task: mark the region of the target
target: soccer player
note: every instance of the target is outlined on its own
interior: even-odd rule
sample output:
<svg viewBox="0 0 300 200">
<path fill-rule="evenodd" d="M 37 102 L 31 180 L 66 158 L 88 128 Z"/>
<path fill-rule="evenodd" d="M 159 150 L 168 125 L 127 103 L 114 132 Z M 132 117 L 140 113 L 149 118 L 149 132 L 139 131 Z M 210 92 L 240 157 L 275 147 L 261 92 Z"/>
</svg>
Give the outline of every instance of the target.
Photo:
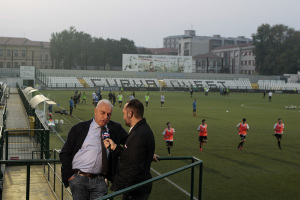
<svg viewBox="0 0 300 200">
<path fill-rule="evenodd" d="M 120 108 L 122 107 L 122 103 L 123 97 L 121 91 L 117 97 Z"/>
<path fill-rule="evenodd" d="M 163 92 L 161 95 L 161 108 L 163 108 L 164 100 L 165 98 Z"/>
<path fill-rule="evenodd" d="M 194 99 L 193 106 L 193 116 L 196 117 L 196 99 Z"/>
<path fill-rule="evenodd" d="M 205 88 L 204 90 L 205 92 L 205 96 L 208 96 L 209 88 Z"/>
<path fill-rule="evenodd" d="M 247 132 L 248 130 L 249 132 L 249 126 L 246 122 L 246 118 L 243 118 L 243 122 L 238 124 L 237 126 L 237 130 L 239 130 L 239 135 L 241 138 L 241 140 L 238 146 L 238 150 L 242 150 L 243 144 L 244 144 Z"/>
<path fill-rule="evenodd" d="M 272 100 L 272 92 L 270 90 L 268 94 L 269 98 L 269 102 L 273 101 Z"/>
<path fill-rule="evenodd" d="M 282 150 L 281 147 L 281 142 L 280 144 L 284 128 L 284 124 L 282 123 L 282 119 L 280 118 L 278 118 L 278 124 L 277 122 L 274 126 L 274 132 L 275 130 L 274 136 L 277 138 L 278 144 L 279 149 Z"/>
<path fill-rule="evenodd" d="M 72 113 L 74 104 L 73 97 L 71 97 L 70 101 L 69 99 L 70 112 L 70 116 L 72 116 Z"/>
<path fill-rule="evenodd" d="M 149 98 L 150 100 L 149 91 L 145 96 L 145 100 L 146 108 L 148 106 Z"/>
<path fill-rule="evenodd" d="M 202 147 L 204 144 L 204 142 L 207 143 L 207 124 L 205 124 L 206 120 L 204 118 L 202 121 L 202 124 L 198 126 L 200 127 L 197 128 L 197 131 L 199 131 L 199 138 L 198 140 L 200 144 L 200 151 L 202 151 Z"/>
<path fill-rule="evenodd" d="M 130 100 L 134 99 L 134 95 L 133 97 L 132 92 L 129 97 L 129 101 Z"/>
<path fill-rule="evenodd" d="M 168 151 L 168 155 L 171 156 L 170 149 L 173 145 L 173 136 L 175 132 L 175 129 L 171 127 L 171 126 L 170 122 L 168 122 L 166 123 L 167 127 L 164 131 L 163 133 L 164 137 L 164 139 L 166 142 L 167 149 Z"/>
</svg>

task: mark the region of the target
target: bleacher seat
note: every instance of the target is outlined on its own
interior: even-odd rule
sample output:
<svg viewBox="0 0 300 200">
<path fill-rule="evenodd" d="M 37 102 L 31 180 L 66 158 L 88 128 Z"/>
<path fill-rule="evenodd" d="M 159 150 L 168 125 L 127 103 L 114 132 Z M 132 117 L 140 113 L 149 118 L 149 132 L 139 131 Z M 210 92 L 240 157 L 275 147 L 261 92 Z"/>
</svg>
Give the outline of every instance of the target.
<svg viewBox="0 0 300 200">
<path fill-rule="evenodd" d="M 105 87 L 111 87 L 115 86 L 120 87 L 159 87 L 159 84 L 157 79 L 145 78 L 123 78 L 103 77 L 83 77 L 83 78 L 90 87 L 104 86 Z"/>
<path fill-rule="evenodd" d="M 166 83 L 167 87 L 180 88 L 186 87 L 188 88 L 192 86 L 192 87 L 197 88 L 205 88 L 203 87 L 212 88 L 223 88 L 225 87 L 231 89 L 252 89 L 251 84 L 249 80 L 205 80 L 185 79 L 164 79 L 165 83 Z"/>
<path fill-rule="evenodd" d="M 76 77 L 60 77 L 52 76 L 48 76 L 47 79 L 48 87 L 62 87 L 60 88 L 67 87 L 76 87 L 80 88 L 83 87 L 81 83 L 80 83 Z"/>
<path fill-rule="evenodd" d="M 258 83 L 260 89 L 263 90 L 292 90 L 292 91 L 296 89 L 296 90 L 300 90 L 300 83 L 286 83 L 282 80 L 259 80 Z"/>
</svg>

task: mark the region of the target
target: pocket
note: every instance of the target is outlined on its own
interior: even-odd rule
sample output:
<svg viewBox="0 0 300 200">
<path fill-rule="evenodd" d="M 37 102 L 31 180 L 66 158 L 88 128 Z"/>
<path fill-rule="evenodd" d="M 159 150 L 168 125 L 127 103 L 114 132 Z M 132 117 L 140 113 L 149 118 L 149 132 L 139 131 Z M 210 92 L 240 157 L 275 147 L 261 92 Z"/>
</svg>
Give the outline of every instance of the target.
<svg viewBox="0 0 300 200">
<path fill-rule="evenodd" d="M 69 184 L 73 184 L 78 182 L 78 176 L 79 175 L 75 174 L 71 177 L 75 177 L 73 179 L 69 180 L 68 179 Z"/>
</svg>

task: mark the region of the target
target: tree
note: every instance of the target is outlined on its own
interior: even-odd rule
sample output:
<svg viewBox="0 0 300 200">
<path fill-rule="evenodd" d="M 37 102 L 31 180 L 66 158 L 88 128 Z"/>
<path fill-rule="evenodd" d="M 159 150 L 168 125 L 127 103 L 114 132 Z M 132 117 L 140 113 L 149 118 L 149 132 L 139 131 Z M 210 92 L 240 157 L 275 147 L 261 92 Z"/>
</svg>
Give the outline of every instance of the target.
<svg viewBox="0 0 300 200">
<path fill-rule="evenodd" d="M 259 73 L 265 75 L 275 75 L 287 73 L 295 73 L 299 70 L 300 52 L 300 32 L 281 24 L 279 25 L 270 26 L 269 24 L 263 24 L 257 29 L 257 33 L 252 35 L 253 39 L 253 43 L 255 47 L 253 52 L 256 57 L 256 68 Z"/>
<path fill-rule="evenodd" d="M 69 30 L 65 30 L 59 33 L 52 33 L 51 37 L 50 46 L 53 57 L 56 64 L 56 68 L 67 69 L 87 69 L 90 65 L 98 68 L 99 70 L 101 66 L 107 67 L 105 66 L 122 66 L 122 54 L 126 53 L 131 54 L 137 54 L 137 49 L 133 41 L 125 38 L 121 38 L 121 40 L 106 39 L 98 38 L 92 38 L 89 34 L 82 32 L 77 32 L 74 27 L 70 27 Z"/>
</svg>

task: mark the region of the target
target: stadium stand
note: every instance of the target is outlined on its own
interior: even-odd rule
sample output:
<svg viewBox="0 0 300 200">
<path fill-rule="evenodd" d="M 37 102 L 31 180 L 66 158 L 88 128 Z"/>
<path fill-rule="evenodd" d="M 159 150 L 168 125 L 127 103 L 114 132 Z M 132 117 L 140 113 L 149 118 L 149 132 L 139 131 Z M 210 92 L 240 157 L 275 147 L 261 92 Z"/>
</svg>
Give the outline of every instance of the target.
<svg viewBox="0 0 300 200">
<path fill-rule="evenodd" d="M 300 83 L 285 83 L 285 81 L 281 80 L 260 80 L 258 81 L 259 89 L 264 90 L 295 90 L 300 90 Z"/>
<path fill-rule="evenodd" d="M 103 77 L 83 77 L 83 78 L 90 87 L 104 86 L 105 87 L 150 87 L 159 87 L 159 83 L 157 79 L 145 78 L 123 78 Z"/>
<path fill-rule="evenodd" d="M 47 86 L 50 87 L 83 87 L 81 83 L 80 83 L 76 77 L 62 77 L 48 76 L 47 79 Z"/>
<path fill-rule="evenodd" d="M 251 82 L 247 79 L 243 78 L 235 80 L 211 80 L 189 79 L 181 79 L 174 78 L 170 79 L 162 79 L 167 88 L 179 89 L 182 88 L 190 88 L 191 86 L 195 88 L 202 88 L 206 87 L 211 88 L 223 88 L 225 87 L 231 89 L 252 89 Z M 116 77 L 83 77 L 84 82 L 91 88 L 96 87 L 128 87 L 151 88 L 159 88 L 160 86 L 158 79 L 154 78 L 136 78 L 122 77 L 124 78 Z M 84 87 L 79 80 L 75 77 L 71 77 L 47 76 L 47 87 L 55 87 L 59 88 L 68 87 L 79 87 L 77 88 Z"/>
<path fill-rule="evenodd" d="M 225 87 L 231 89 L 252 89 L 250 81 L 248 79 L 234 80 L 205 80 L 187 79 L 164 79 L 164 81 L 166 84 L 168 88 L 188 88 L 192 86 L 192 87 L 199 88 L 207 87 L 210 88 L 223 88 Z"/>
<path fill-rule="evenodd" d="M 36 77 L 41 84 L 41 86 L 55 88 L 84 88 L 93 90 L 97 87 L 107 87 L 100 89 L 107 90 L 118 90 L 122 87 L 127 90 L 131 87 L 136 90 L 156 90 L 160 89 L 167 90 L 187 90 L 192 86 L 199 89 L 206 87 L 212 89 L 212 91 L 225 87 L 233 90 L 253 90 L 254 92 L 258 92 L 262 90 L 281 90 L 287 92 L 300 92 L 300 83 L 286 83 L 287 80 L 284 77 L 276 76 L 246 75 L 240 74 L 222 74 L 200 73 L 161 73 L 155 72 L 151 73 L 147 72 L 127 72 L 119 71 L 85 70 L 60 70 L 38 69 L 36 72 Z"/>
</svg>

